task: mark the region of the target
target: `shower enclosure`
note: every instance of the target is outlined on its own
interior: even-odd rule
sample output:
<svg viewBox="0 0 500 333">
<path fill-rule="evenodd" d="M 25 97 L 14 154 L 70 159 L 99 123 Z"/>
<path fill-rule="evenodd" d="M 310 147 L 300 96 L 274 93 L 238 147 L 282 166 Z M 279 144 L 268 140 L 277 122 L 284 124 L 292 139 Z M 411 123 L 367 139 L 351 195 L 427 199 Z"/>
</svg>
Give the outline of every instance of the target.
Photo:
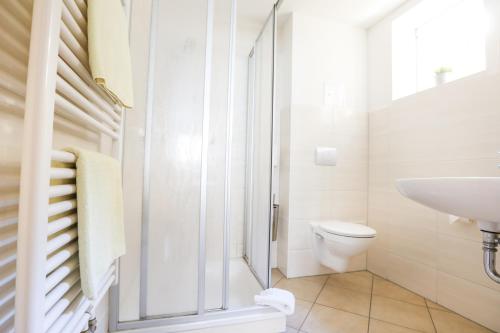
<svg viewBox="0 0 500 333">
<path fill-rule="evenodd" d="M 248 95 L 247 138 L 245 216 L 245 239 L 244 256 L 250 267 L 262 286 L 270 286 L 270 251 L 272 222 L 277 215 L 278 201 L 278 162 L 277 125 L 275 109 L 274 88 L 275 77 L 274 66 L 276 23 L 275 10 L 273 10 L 267 20 L 258 36 L 248 59 Z"/>
<path fill-rule="evenodd" d="M 127 236 L 127 255 L 120 259 L 120 282 L 112 291 L 111 300 L 110 331 L 182 324 L 264 310 L 253 305 L 253 294 L 270 286 L 270 235 L 274 204 L 273 157 L 277 155 L 273 145 L 274 109 L 274 59 L 276 16 L 274 7 L 256 42 L 250 59 L 248 80 L 235 74 L 235 61 L 238 42 L 236 26 L 236 0 L 151 0 L 132 6 L 132 17 L 143 15 L 131 23 L 131 45 L 134 52 L 134 31 L 147 27 L 149 38 L 147 43 L 139 38 L 135 45 L 146 45 L 144 83 L 144 104 L 127 117 L 125 126 L 124 175 L 125 208 Z M 234 86 L 248 84 L 248 106 L 241 108 L 235 99 Z M 231 238 L 235 236 L 235 230 L 240 230 L 245 240 L 240 253 Z M 234 122 L 243 120 L 243 126 Z"/>
</svg>

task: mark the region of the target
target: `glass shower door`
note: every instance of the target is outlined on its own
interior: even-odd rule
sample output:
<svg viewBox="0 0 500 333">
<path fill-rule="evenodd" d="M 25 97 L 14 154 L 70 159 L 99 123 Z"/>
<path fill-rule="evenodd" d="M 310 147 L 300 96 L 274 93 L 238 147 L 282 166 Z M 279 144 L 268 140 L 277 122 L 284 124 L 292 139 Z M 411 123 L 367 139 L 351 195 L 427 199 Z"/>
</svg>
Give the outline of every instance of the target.
<svg viewBox="0 0 500 333">
<path fill-rule="evenodd" d="M 195 314 L 198 306 L 198 279 L 200 211 L 200 196 L 201 180 L 204 87 L 206 36 L 207 2 L 202 0 L 173 1 L 169 0 L 156 2 L 156 17 L 162 17 L 155 22 L 156 36 L 153 82 L 150 86 L 153 105 L 148 128 L 149 141 L 146 145 L 148 165 L 145 176 L 146 197 L 143 204 L 144 223 L 143 232 L 143 263 L 141 317 L 152 317 L 167 314 Z M 165 302 L 165 295 L 175 299 L 175 302 Z"/>
<path fill-rule="evenodd" d="M 247 157 L 245 215 L 246 234 L 245 257 L 251 269 L 263 288 L 268 288 L 270 284 L 270 255 L 271 227 L 274 214 L 273 209 L 274 201 L 277 195 L 275 183 L 277 169 L 273 161 L 276 157 L 275 141 L 276 127 L 274 108 L 274 69 L 275 21 L 275 10 L 273 9 L 249 57 L 249 80 L 248 103 L 247 136 Z"/>
<path fill-rule="evenodd" d="M 163 325 L 181 325 L 209 318 L 228 317 L 237 312 L 254 311 L 254 295 L 269 285 L 269 253 L 271 208 L 273 111 L 274 13 L 267 22 L 255 45 L 256 66 L 251 70 L 256 80 L 252 85 L 255 107 L 248 111 L 252 118 L 251 124 L 246 123 L 245 95 L 241 94 L 241 102 L 233 107 L 233 80 L 243 87 L 247 84 L 244 75 L 237 82 L 234 68 L 236 31 L 236 0 L 148 0 L 135 7 L 139 37 L 146 22 L 150 25 L 150 41 L 140 43 L 147 46 L 147 86 L 144 92 L 144 102 L 128 118 L 126 137 L 124 184 L 128 201 L 125 208 L 129 251 L 120 261 L 120 284 L 112 290 L 111 331 L 132 329 Z M 242 258 L 244 208 L 252 212 L 252 236 L 247 257 L 251 264 L 247 266 Z M 247 170 L 252 172 L 252 185 L 247 194 L 248 204 L 243 203 L 243 194 L 247 189 L 244 177 L 246 163 L 251 163 Z M 245 129 L 252 133 L 252 141 L 245 142 Z"/>
<path fill-rule="evenodd" d="M 207 311 L 223 308 L 224 267 L 226 263 L 224 222 L 225 212 L 226 150 L 230 148 L 227 143 L 228 93 L 230 62 L 230 23 L 232 0 L 211 1 L 203 0 L 152 0 L 151 42 L 152 46 L 150 57 L 149 102 L 146 129 L 141 254 L 140 299 L 140 319 L 199 315 Z"/>
</svg>

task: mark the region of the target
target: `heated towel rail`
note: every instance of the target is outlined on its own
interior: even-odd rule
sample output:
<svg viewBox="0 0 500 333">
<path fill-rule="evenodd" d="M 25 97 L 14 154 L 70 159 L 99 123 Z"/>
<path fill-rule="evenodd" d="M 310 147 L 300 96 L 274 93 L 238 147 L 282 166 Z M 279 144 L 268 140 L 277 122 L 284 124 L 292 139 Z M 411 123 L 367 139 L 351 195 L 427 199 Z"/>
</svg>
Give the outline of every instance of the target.
<svg viewBox="0 0 500 333">
<path fill-rule="evenodd" d="M 0 67 L 0 107 L 6 107 L 23 114 L 23 146 L 20 177 L 0 182 L 0 187 L 14 185 L 21 190 L 3 198 L 0 190 L 0 211 L 4 205 L 19 206 L 19 213 L 5 218 L 0 213 L 0 328 L 6 332 L 29 333 L 78 333 L 89 329 L 89 320 L 93 325 L 98 305 L 116 279 L 118 273 L 116 264 L 112 266 L 101 280 L 99 297 L 94 300 L 87 299 L 81 290 L 79 271 L 75 156 L 60 149 L 71 144 L 99 151 L 117 158 L 121 156 L 123 112 L 94 82 L 90 73 L 87 46 L 87 6 L 85 0 L 36 0 L 32 8 L 29 0 L 5 0 L 8 9 L 18 11 L 10 17 L 0 4 L 0 21 L 5 18 L 10 26 L 7 32 L 0 23 L 0 38 L 9 43 L 10 51 L 0 50 L 0 61 L 10 64 L 7 72 Z M 4 312 L 2 305 L 11 304 Z M 24 57 L 29 66 L 19 60 Z"/>
<path fill-rule="evenodd" d="M 30 36 L 31 13 L 32 9 L 30 2 L 22 0 L 2 0 L 0 4 L 0 141 L 0 297 L 0 332 L 10 333 L 14 332 L 16 263 L 17 255 L 16 247 L 17 243 L 18 208 L 19 200 L 19 181 L 21 140 L 16 136 L 23 123 L 25 88 L 26 77 L 27 73 Z"/>
</svg>

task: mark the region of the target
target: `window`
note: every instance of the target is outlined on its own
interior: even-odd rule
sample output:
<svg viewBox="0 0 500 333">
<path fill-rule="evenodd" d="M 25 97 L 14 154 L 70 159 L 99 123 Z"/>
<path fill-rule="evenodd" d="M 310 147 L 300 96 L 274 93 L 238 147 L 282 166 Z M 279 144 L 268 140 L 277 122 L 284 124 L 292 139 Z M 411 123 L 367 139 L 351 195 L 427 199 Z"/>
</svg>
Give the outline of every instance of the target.
<svg viewBox="0 0 500 333">
<path fill-rule="evenodd" d="M 424 0 L 392 22 L 392 53 L 393 85 L 392 90 L 393 100 L 451 81 L 485 70 L 486 66 L 486 56 L 485 52 L 487 17 L 484 9 L 483 0 Z"/>
</svg>

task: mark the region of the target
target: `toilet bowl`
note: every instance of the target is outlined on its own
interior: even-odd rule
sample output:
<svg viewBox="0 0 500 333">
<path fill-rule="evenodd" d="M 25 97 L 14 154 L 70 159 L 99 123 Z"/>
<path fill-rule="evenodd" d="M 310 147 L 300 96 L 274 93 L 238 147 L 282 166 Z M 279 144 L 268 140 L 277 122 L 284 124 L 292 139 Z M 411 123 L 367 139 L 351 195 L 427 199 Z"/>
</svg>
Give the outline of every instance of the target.
<svg viewBox="0 0 500 333">
<path fill-rule="evenodd" d="M 376 230 L 363 224 L 357 223 L 334 220 L 326 221 L 314 221 L 310 222 L 311 230 L 311 237 L 313 250 L 314 254 L 321 264 L 338 272 L 346 272 L 350 258 L 366 251 L 375 239 L 376 234 Z"/>
</svg>

